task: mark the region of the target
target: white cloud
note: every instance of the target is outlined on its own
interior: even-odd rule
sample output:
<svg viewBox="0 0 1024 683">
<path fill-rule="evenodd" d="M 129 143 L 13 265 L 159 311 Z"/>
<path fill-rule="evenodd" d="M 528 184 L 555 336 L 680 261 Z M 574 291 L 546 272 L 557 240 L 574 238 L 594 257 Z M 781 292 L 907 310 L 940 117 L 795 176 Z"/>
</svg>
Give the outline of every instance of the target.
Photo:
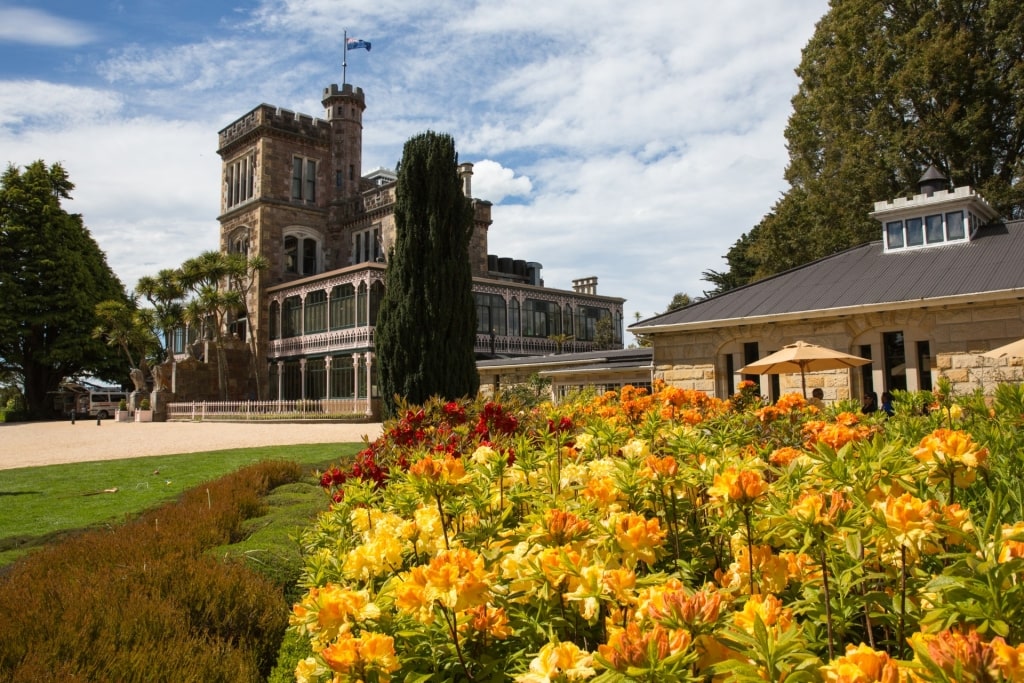
<svg viewBox="0 0 1024 683">
<path fill-rule="evenodd" d="M 42 128 L 57 128 L 74 127 L 82 122 L 109 116 L 116 113 L 123 104 L 119 93 L 91 88 L 47 82 L 40 80 L 0 80 L 0 127 L 13 127 L 30 124 Z"/>
<path fill-rule="evenodd" d="M 784 189 L 784 128 L 797 82 L 793 71 L 815 22 L 828 8 L 828 0 L 722 0 L 704 4 L 659 0 L 629 4 L 613 0 L 507 0 L 501 3 L 450 0 L 265 0 L 253 14 L 234 14 L 191 42 L 154 42 L 141 34 L 105 50 L 99 72 L 107 88 L 85 88 L 62 71 L 45 80 L 0 81 L 0 145 L 6 161 L 63 160 L 77 188 L 69 209 L 80 213 L 126 284 L 216 246 L 220 161 L 216 154 L 217 131 L 262 102 L 319 116 L 321 88 L 341 81 L 341 31 L 373 42 L 373 50 L 348 54 L 348 81 L 366 90 L 363 168 L 395 167 L 406 139 L 429 128 L 454 135 L 461 160 L 474 162 L 473 195 L 494 202 L 490 252 L 543 263 L 547 286 L 569 288 L 574 277 L 598 275 L 601 293 L 627 298 L 626 317 L 663 310 L 676 292 L 702 293 L 701 271 L 725 268 L 722 257 L 732 243 L 761 219 Z"/>
<path fill-rule="evenodd" d="M 18 43 L 59 47 L 71 47 L 84 45 L 93 42 L 97 37 L 95 31 L 86 24 L 62 18 L 37 9 L 17 7 L 0 7 L 0 40 Z"/>
<path fill-rule="evenodd" d="M 508 197 L 525 197 L 530 194 L 532 187 L 529 177 L 515 175 L 515 170 L 503 167 L 500 163 L 487 159 L 474 163 L 472 183 L 473 187 L 473 195 L 498 204 Z"/>
</svg>

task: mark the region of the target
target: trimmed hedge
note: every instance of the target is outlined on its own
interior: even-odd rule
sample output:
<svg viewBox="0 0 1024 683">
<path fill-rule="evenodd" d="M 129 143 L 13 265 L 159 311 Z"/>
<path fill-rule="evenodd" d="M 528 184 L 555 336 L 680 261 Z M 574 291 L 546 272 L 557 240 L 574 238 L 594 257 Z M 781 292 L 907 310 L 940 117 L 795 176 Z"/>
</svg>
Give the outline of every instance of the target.
<svg viewBox="0 0 1024 683">
<path fill-rule="evenodd" d="M 0 681 L 51 680 L 111 681 L 262 681 L 274 665 L 287 621 L 288 607 L 280 586 L 239 562 L 221 562 L 204 551 L 243 538 L 245 520 L 262 512 L 261 497 L 272 488 L 302 478 L 298 464 L 272 461 L 262 462 L 185 493 L 179 502 L 162 506 L 119 528 L 87 531 L 24 558 L 0 578 Z"/>
</svg>

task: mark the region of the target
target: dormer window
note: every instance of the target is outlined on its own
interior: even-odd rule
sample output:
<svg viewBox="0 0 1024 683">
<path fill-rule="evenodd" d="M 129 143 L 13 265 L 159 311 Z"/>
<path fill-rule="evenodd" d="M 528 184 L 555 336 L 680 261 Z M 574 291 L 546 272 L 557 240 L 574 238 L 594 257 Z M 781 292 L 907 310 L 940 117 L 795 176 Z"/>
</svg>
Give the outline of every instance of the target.
<svg viewBox="0 0 1024 683">
<path fill-rule="evenodd" d="M 969 212 L 965 220 L 965 212 L 963 210 L 909 217 L 902 220 L 885 221 L 885 247 L 887 251 L 964 241 L 967 237 L 966 225 L 971 225 L 974 230 L 978 224 L 978 218 Z"/>
<path fill-rule="evenodd" d="M 961 186 L 949 191 L 944 175 L 931 166 L 919 182 L 921 191 L 913 197 L 875 203 L 875 210 L 871 215 L 883 224 L 884 249 L 887 253 L 969 242 L 984 223 L 998 218 L 998 213 L 979 195 L 968 186 Z"/>
</svg>

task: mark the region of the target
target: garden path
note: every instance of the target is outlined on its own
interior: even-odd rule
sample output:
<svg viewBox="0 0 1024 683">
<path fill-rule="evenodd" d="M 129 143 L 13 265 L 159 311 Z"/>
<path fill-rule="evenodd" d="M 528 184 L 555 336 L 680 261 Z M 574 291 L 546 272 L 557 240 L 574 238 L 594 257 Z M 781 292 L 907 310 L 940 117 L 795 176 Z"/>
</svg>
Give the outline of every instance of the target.
<svg viewBox="0 0 1024 683">
<path fill-rule="evenodd" d="M 70 421 L 18 423 L 0 423 L 0 470 L 43 465 L 173 454 L 247 447 L 321 443 L 350 443 L 363 441 L 364 434 L 372 441 L 381 433 L 380 423 L 343 424 L 333 423 L 219 423 L 213 422 L 121 423 L 106 419 L 98 425 L 96 420 L 78 420 L 73 425 Z"/>
</svg>

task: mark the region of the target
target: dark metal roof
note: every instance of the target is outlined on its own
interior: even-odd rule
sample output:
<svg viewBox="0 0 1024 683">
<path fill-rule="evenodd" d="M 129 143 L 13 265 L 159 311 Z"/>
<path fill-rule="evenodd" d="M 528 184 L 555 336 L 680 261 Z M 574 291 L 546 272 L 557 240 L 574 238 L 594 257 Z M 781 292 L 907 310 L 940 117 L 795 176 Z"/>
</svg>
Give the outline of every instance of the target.
<svg viewBox="0 0 1024 683">
<path fill-rule="evenodd" d="M 1024 290 L 1024 220 L 986 225 L 969 242 L 885 253 L 881 241 L 871 242 L 807 264 L 785 272 L 634 324 L 628 329 L 641 333 L 647 328 L 716 321 L 724 321 L 757 316 L 773 316 L 851 307 L 915 302 L 944 297 L 964 296 L 1009 290 Z"/>
<path fill-rule="evenodd" d="M 607 350 L 567 354 L 556 354 L 540 356 L 531 356 L 485 360 L 476 362 L 477 368 L 503 367 L 519 367 L 524 368 L 535 367 L 539 369 L 543 369 L 548 366 L 578 365 L 582 367 L 592 368 L 598 365 L 603 365 L 619 369 L 625 366 L 641 367 L 650 364 L 652 360 L 652 348 L 642 348 Z"/>
</svg>

